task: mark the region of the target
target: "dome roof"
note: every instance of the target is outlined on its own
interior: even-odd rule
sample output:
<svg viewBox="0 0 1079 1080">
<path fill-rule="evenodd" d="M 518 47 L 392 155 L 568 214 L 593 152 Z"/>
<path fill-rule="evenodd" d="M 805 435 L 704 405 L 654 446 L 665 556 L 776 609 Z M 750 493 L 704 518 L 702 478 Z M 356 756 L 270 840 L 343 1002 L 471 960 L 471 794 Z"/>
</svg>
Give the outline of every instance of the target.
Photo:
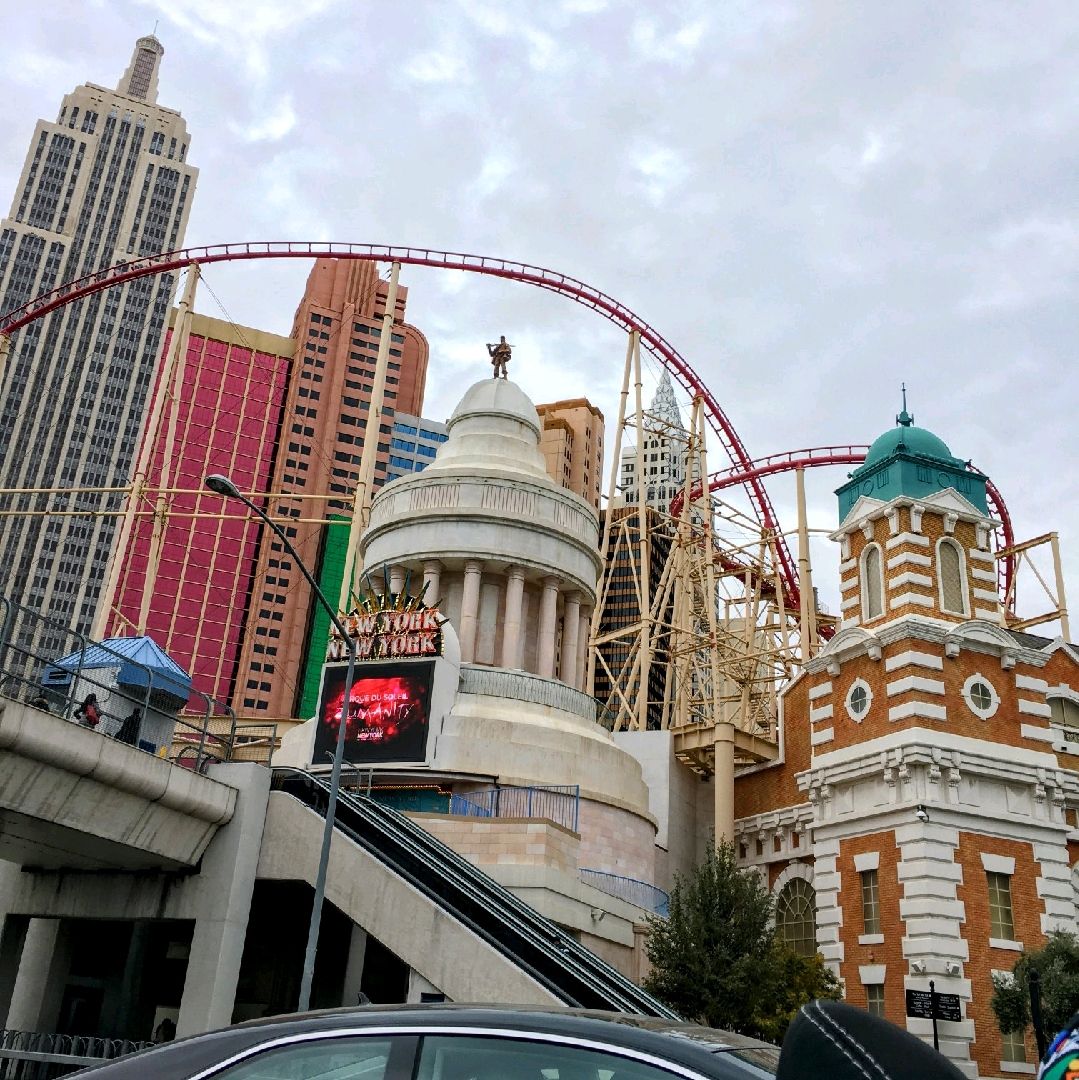
<svg viewBox="0 0 1079 1080">
<path fill-rule="evenodd" d="M 439 449 L 435 459 L 421 475 L 427 476 L 465 471 L 480 471 L 494 476 L 511 475 L 550 487 L 557 486 L 547 473 L 544 456 L 539 447 L 542 427 L 535 406 L 520 387 L 507 379 L 487 378 L 473 385 L 467 390 L 448 421 L 448 439 Z"/>
<path fill-rule="evenodd" d="M 466 418 L 479 415 L 484 417 L 501 416 L 520 421 L 533 428 L 539 437 L 541 430 L 538 414 L 532 402 L 517 384 L 506 379 L 487 378 L 477 383 L 468 389 L 454 410 L 448 422 L 448 427 L 451 432 L 455 425 Z"/>
<path fill-rule="evenodd" d="M 955 460 L 949 448 L 942 439 L 926 429 L 910 425 L 901 424 L 881 435 L 871 445 L 862 468 L 872 465 L 889 457 L 901 448 L 909 454 L 934 458 L 950 462 Z"/>
</svg>

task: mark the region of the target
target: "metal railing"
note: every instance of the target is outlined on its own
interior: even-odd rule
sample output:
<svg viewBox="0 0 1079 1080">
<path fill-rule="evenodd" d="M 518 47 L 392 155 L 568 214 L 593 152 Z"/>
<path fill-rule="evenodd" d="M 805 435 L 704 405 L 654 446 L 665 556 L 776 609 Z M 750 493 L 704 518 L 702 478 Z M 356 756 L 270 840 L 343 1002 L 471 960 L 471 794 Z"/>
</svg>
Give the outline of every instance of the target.
<svg viewBox="0 0 1079 1080">
<path fill-rule="evenodd" d="M 187 688 L 188 700 L 184 710 L 174 714 L 181 683 L 175 676 L 157 670 L 104 643 L 97 642 L 36 611 L 0 596 L 0 695 L 76 723 L 82 723 L 86 715 L 78 712 L 90 693 L 96 696 L 99 718 L 93 730 L 144 751 L 167 758 L 176 764 L 202 773 L 209 763 L 231 760 L 236 738 L 236 718 L 233 710 L 194 687 Z M 120 671 L 127 673 L 122 685 L 117 677 Z"/>
<path fill-rule="evenodd" d="M 665 918 L 669 916 L 669 895 L 658 887 L 643 881 L 588 868 L 580 868 L 579 873 L 581 881 L 607 894 L 615 897 Z"/>
<path fill-rule="evenodd" d="M 342 790 L 336 812 L 335 828 L 337 833 L 360 846 L 384 866 L 554 994 L 558 1001 L 570 1006 L 627 1012 L 678 1020 L 677 1015 L 470 862 L 403 814 L 371 800 Z M 327 782 L 295 768 L 274 768 L 272 789 L 288 794 L 319 815 L 325 815 L 329 794 Z"/>
<path fill-rule="evenodd" d="M 49 1080 L 92 1065 L 98 1065 L 148 1047 L 154 1043 L 129 1040 L 0 1029 L 0 1080 Z"/>
<path fill-rule="evenodd" d="M 505 786 L 455 794 L 451 797 L 449 811 L 453 815 L 487 818 L 542 818 L 550 820 L 575 832 L 579 831 L 580 789 L 578 785 L 559 786 Z"/>
</svg>

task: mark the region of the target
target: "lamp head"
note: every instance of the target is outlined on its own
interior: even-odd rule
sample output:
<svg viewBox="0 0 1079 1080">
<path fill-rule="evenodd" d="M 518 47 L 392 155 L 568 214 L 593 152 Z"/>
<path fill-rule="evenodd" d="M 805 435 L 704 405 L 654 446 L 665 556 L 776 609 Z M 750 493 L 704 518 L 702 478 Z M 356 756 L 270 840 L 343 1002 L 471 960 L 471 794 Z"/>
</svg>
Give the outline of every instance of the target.
<svg viewBox="0 0 1079 1080">
<path fill-rule="evenodd" d="M 924 804 L 919 804 L 915 812 L 915 816 L 919 822 L 924 824 L 929 822 L 929 815 Z"/>
<path fill-rule="evenodd" d="M 204 479 L 204 485 L 210 490 L 226 498 L 234 498 L 239 497 L 240 493 L 235 484 L 226 476 L 222 474 L 209 474 Z"/>
</svg>

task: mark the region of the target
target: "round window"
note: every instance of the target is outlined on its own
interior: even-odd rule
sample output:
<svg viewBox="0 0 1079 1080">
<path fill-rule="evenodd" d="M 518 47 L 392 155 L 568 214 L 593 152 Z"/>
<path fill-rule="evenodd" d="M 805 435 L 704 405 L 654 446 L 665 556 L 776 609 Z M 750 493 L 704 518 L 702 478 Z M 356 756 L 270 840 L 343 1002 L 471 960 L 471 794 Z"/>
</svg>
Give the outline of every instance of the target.
<svg viewBox="0 0 1079 1080">
<path fill-rule="evenodd" d="M 849 688 L 845 701 L 845 708 L 851 719 L 860 723 L 872 704 L 872 691 L 868 684 L 863 679 L 857 679 Z"/>
<path fill-rule="evenodd" d="M 963 688 L 964 699 L 973 713 L 982 719 L 990 719 L 996 712 L 1000 703 L 1000 699 L 992 684 L 982 674 L 975 674 L 967 679 Z"/>
</svg>

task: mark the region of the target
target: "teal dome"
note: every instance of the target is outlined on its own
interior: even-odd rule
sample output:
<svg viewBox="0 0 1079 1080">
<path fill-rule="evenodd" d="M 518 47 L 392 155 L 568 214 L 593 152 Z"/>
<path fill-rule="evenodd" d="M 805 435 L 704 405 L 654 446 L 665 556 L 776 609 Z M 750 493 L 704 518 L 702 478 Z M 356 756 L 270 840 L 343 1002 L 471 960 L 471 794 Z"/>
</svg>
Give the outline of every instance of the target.
<svg viewBox="0 0 1079 1080">
<path fill-rule="evenodd" d="M 887 431 L 876 439 L 871 446 L 860 471 L 892 456 L 901 447 L 908 454 L 933 458 L 951 463 L 956 460 L 943 440 L 928 430 L 914 426 L 900 425 Z"/>
</svg>

